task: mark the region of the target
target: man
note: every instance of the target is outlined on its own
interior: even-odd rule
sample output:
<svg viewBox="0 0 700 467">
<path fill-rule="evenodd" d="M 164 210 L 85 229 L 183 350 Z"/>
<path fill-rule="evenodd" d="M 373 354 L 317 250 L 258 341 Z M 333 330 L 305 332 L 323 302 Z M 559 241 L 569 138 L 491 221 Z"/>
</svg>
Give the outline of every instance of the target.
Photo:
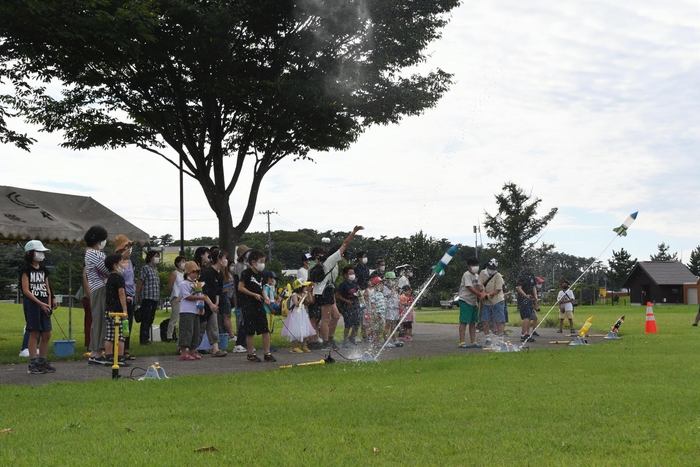
<svg viewBox="0 0 700 467">
<path fill-rule="evenodd" d="M 385 265 L 385 261 L 381 258 L 380 258 L 376 260 L 375 265 L 375 269 L 372 273 L 370 277 L 371 278 L 378 277 L 382 278 L 384 276 L 386 267 Z"/>
<path fill-rule="evenodd" d="M 459 289 L 458 300 L 460 312 L 459 319 L 460 323 L 459 328 L 459 348 L 481 348 L 482 346 L 476 343 L 476 323 L 479 321 L 477 300 L 481 299 L 484 295 L 479 287 L 479 263 L 476 258 L 470 257 L 467 261 L 468 270 L 463 274 Z M 467 325 L 469 326 L 470 342 L 472 344 L 467 344 L 465 337 Z"/>
<path fill-rule="evenodd" d="M 482 311 L 483 329 L 486 338 L 485 345 L 491 345 L 490 332 L 490 322 L 493 321 L 496 325 L 497 335 L 502 338 L 504 334 L 505 312 L 505 302 L 503 290 L 504 284 L 503 277 L 498 271 L 498 262 L 494 257 L 487 263 L 486 267 L 479 276 L 479 284 L 480 288 L 483 292 L 482 303 L 483 307 Z"/>
<path fill-rule="evenodd" d="M 523 259 L 523 269 L 518 277 L 516 284 L 518 310 L 522 321 L 521 338 L 521 342 L 533 342 L 536 340 L 531 336 L 538 335 L 530 330 L 535 330 L 537 323 L 537 316 L 536 312 L 538 309 L 537 280 L 532 271 L 532 262 L 529 258 Z"/>
<path fill-rule="evenodd" d="M 562 290 L 558 293 L 557 300 L 559 303 L 559 320 L 560 324 L 558 333 L 563 333 L 563 323 L 565 318 L 569 320 L 571 334 L 575 334 L 575 330 L 573 324 L 573 309 L 574 295 L 570 288 L 570 282 L 565 279 L 560 282 Z"/>
<path fill-rule="evenodd" d="M 312 256 L 308 253 L 305 253 L 302 257 L 302 266 L 298 270 L 296 276 L 302 284 L 308 281 L 309 262 Z"/>
</svg>

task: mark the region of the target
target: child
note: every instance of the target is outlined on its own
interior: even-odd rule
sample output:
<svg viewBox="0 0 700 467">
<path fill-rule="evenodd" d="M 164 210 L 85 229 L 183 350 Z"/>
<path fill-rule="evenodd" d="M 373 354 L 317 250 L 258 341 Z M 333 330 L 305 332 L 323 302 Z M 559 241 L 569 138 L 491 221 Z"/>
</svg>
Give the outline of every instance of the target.
<svg viewBox="0 0 700 467">
<path fill-rule="evenodd" d="M 380 347 L 382 344 L 381 336 L 385 329 L 385 323 L 386 303 L 383 291 L 382 279 L 376 276 L 371 279 L 370 283 L 371 287 L 368 289 L 370 293 L 370 338 L 373 345 Z"/>
<path fill-rule="evenodd" d="M 414 300 L 414 298 L 412 295 L 410 286 L 404 286 L 402 289 L 402 294 L 399 300 L 399 309 L 402 316 L 407 312 Z M 405 341 L 409 341 L 412 340 L 412 326 L 414 319 L 414 312 L 412 308 L 410 312 L 406 317 L 403 323 L 403 327 L 405 335 L 401 339 Z"/>
<path fill-rule="evenodd" d="M 385 338 L 391 335 L 400 318 L 399 311 L 399 296 L 397 288 L 396 276 L 394 272 L 390 271 L 385 273 L 385 280 L 383 289 L 383 293 L 385 297 L 386 305 L 386 317 Z M 398 347 L 402 347 L 403 343 L 399 341 L 396 333 L 393 334 L 391 342 L 387 342 L 385 347 L 389 348 Z"/>
<path fill-rule="evenodd" d="M 571 334 L 576 334 L 573 324 L 573 309 L 574 293 L 569 289 L 570 285 L 568 280 L 564 279 L 561 283 L 562 290 L 558 294 L 557 300 L 559 303 L 559 328 L 558 333 L 562 333 L 563 324 L 565 317 L 569 322 Z"/>
<path fill-rule="evenodd" d="M 110 272 L 106 282 L 105 307 L 104 317 L 106 325 L 106 335 L 104 344 L 105 352 L 105 360 L 108 362 L 113 362 L 113 349 L 116 332 L 116 317 L 110 317 L 109 312 L 126 313 L 127 308 L 125 287 L 126 287 L 125 279 L 122 277 L 124 263 L 122 261 L 122 255 L 114 253 L 107 256 L 104 261 L 105 266 Z M 122 330 L 122 326 L 119 326 L 118 333 L 118 343 L 117 347 L 118 355 L 118 364 L 121 366 L 131 366 L 125 361 L 124 354 L 124 344 L 125 338 Z"/>
<path fill-rule="evenodd" d="M 201 272 L 199 265 L 193 261 L 186 261 L 184 269 L 184 279 L 180 285 L 180 311 L 178 323 L 179 332 L 178 339 L 178 346 L 180 350 L 180 360 L 185 361 L 199 360 L 202 357 L 196 352 L 196 348 L 201 344 L 200 327 L 200 321 L 199 316 L 205 314 L 204 302 L 207 301 L 211 302 L 208 296 L 203 294 L 201 285 L 197 282 Z M 198 306 L 199 302 L 203 306 Z"/>
<path fill-rule="evenodd" d="M 44 252 L 51 251 L 44 247 L 41 241 L 31 240 L 25 246 L 25 265 L 21 271 L 20 280 L 24 300 L 23 304 L 26 323 L 26 329 L 30 332 L 28 344 L 30 363 L 28 369 L 28 374 L 39 374 L 52 373 L 57 370 L 45 359 L 52 330 L 51 319 L 52 310 L 56 308 L 56 299 L 52 296 L 48 278 L 49 274 L 48 270 L 41 264 L 45 257 Z M 41 336 L 41 340 L 37 359 L 37 343 Z"/>
<path fill-rule="evenodd" d="M 247 357 L 248 362 L 257 363 L 262 361 L 255 353 L 254 340 L 255 334 L 261 335 L 265 353 L 264 362 L 275 362 L 276 360 L 270 352 L 270 333 L 263 304 L 269 305 L 270 301 L 263 294 L 263 272 L 265 268 L 265 254 L 258 250 L 252 250 L 249 254 L 250 267 L 242 272 L 238 286 L 238 290 L 241 294 L 241 306 L 246 335 Z"/>
<path fill-rule="evenodd" d="M 281 335 L 293 343 L 289 353 L 295 353 L 310 352 L 307 345 L 308 337 L 316 334 L 308 315 L 305 305 L 308 295 L 306 288 L 312 282 L 303 282 L 298 279 L 293 282 L 293 291 L 289 299 L 293 305 L 289 307 L 289 313 L 285 321 Z M 298 346 L 301 341 L 301 347 Z"/>
<path fill-rule="evenodd" d="M 342 270 L 344 280 L 338 287 L 336 291 L 336 300 L 340 312 L 343 317 L 344 323 L 344 334 L 342 346 L 348 348 L 348 338 L 354 345 L 358 344 L 356 339 L 360 322 L 360 311 L 358 299 L 359 286 L 352 266 L 347 266 Z"/>
<path fill-rule="evenodd" d="M 269 302 L 269 306 L 267 302 L 263 305 L 268 319 L 268 326 L 272 334 L 274 331 L 274 316 L 279 309 L 279 297 L 277 297 L 275 288 L 276 284 L 276 275 L 273 271 L 269 271 L 264 274 L 265 284 L 263 288 L 263 296 Z"/>
</svg>

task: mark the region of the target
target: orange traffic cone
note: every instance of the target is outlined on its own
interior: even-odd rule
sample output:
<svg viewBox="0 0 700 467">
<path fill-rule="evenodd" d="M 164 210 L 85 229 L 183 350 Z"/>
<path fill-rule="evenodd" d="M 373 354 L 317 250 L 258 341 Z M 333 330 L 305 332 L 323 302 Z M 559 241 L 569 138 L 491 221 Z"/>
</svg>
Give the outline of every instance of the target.
<svg viewBox="0 0 700 467">
<path fill-rule="evenodd" d="M 658 332 L 654 315 L 652 307 L 651 302 L 647 302 L 646 319 L 646 326 L 645 333 L 649 334 L 650 333 L 656 333 Z"/>
</svg>

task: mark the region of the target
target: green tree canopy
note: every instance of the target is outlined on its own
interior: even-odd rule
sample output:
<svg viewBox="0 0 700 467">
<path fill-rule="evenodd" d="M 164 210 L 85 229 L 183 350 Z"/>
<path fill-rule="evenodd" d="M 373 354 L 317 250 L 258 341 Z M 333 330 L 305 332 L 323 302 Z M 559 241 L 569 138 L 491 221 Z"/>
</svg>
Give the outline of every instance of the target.
<svg viewBox="0 0 700 467">
<path fill-rule="evenodd" d="M 697 276 L 700 276 L 700 246 L 697 246 L 691 253 L 690 258 L 690 262 L 686 265 L 692 273 Z"/>
<path fill-rule="evenodd" d="M 220 245 L 230 251 L 251 223 L 263 176 L 286 157 L 306 159 L 310 151 L 346 150 L 369 125 L 396 123 L 405 115 L 416 115 L 435 105 L 451 84 L 451 75 L 439 69 L 425 74 L 405 75 L 404 70 L 425 61 L 427 44 L 439 38 L 448 14 L 460 0 L 361 0 L 357 1 L 287 0 L 6 0 L 0 6 L 0 77 L 10 81 L 16 89 L 15 95 L 2 96 L 3 112 L 17 111 L 47 131 L 63 131 L 65 147 L 76 149 L 136 146 L 164 158 L 176 168 L 182 160 L 185 173 L 198 181 L 219 221 Z M 235 189 L 239 198 L 247 199 L 247 206 L 235 227 L 229 201 Z M 3 140 L 28 145 L 17 133 L 10 133 L 0 120 Z M 43 86 L 53 80 L 65 85 L 60 96 L 48 94 Z"/>
<path fill-rule="evenodd" d="M 613 258 L 608 260 L 609 266 L 607 277 L 611 281 L 613 289 L 618 289 L 621 287 L 622 283 L 629 274 L 637 262 L 637 259 L 631 259 L 631 255 L 622 247 L 619 252 L 613 251 Z"/>
<path fill-rule="evenodd" d="M 670 246 L 665 244 L 665 241 L 658 245 L 658 253 L 650 255 L 650 261 L 678 261 L 678 253 L 676 252 L 672 254 L 668 253 L 670 249 Z"/>
<path fill-rule="evenodd" d="M 532 253 L 537 240 L 535 237 L 546 227 L 556 214 L 558 209 L 553 207 L 546 215 L 537 218 L 537 210 L 541 200 L 528 194 L 514 183 L 505 183 L 502 189 L 502 193 L 495 195 L 498 211 L 494 216 L 485 211 L 485 220 L 484 225 L 489 238 L 496 240 L 488 245 L 499 251 L 502 273 L 508 276 L 512 284 L 521 266 L 523 255 L 527 252 Z"/>
</svg>

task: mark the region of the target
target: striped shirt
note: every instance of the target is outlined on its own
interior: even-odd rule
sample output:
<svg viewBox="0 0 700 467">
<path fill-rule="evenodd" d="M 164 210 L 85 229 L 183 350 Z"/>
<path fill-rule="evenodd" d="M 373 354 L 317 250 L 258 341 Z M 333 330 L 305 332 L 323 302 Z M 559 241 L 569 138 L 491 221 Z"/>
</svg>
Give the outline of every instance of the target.
<svg viewBox="0 0 700 467">
<path fill-rule="evenodd" d="M 141 292 L 141 299 L 146 299 L 158 301 L 160 297 L 160 281 L 156 269 L 149 264 L 147 264 L 141 269 L 140 278 L 143 282 L 143 286 Z"/>
<path fill-rule="evenodd" d="M 91 292 L 99 289 L 105 286 L 108 277 L 110 273 L 107 269 L 104 263 L 105 255 L 102 251 L 89 248 L 85 254 L 85 258 L 86 274 L 89 286 Z"/>
</svg>

